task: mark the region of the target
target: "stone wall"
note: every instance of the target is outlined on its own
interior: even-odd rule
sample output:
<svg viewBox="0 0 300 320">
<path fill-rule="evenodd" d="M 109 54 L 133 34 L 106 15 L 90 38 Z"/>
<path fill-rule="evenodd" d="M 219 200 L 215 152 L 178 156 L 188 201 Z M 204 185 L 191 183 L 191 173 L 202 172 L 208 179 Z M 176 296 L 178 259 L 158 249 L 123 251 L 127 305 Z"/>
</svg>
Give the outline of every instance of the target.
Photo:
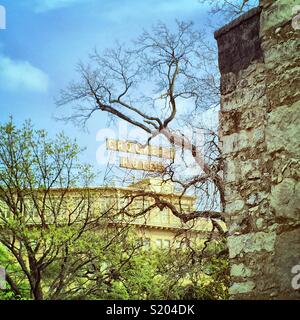
<svg viewBox="0 0 300 320">
<path fill-rule="evenodd" d="M 232 284 L 230 288 L 231 297 L 235 299 L 300 299 L 300 291 L 292 288 L 292 279 L 295 275 L 290 270 L 296 265 L 300 265 L 300 184 L 299 180 L 300 162 L 300 32 L 293 22 L 297 0 L 260 0 L 260 7 L 252 10 L 215 33 L 219 49 L 219 65 L 221 73 L 221 110 L 220 114 L 221 132 L 221 143 L 224 159 L 225 205 L 226 221 L 229 232 L 228 243 L 231 266 L 231 274 Z"/>
</svg>

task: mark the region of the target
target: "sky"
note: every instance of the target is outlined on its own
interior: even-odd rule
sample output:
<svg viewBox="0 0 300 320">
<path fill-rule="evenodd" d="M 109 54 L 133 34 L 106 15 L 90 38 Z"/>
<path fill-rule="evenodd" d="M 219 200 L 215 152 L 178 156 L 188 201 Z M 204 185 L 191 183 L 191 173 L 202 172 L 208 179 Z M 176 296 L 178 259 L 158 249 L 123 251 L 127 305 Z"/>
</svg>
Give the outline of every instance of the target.
<svg viewBox="0 0 300 320">
<path fill-rule="evenodd" d="M 91 163 L 97 169 L 104 170 L 104 163 L 97 163 L 97 154 L 100 146 L 103 142 L 103 134 L 107 128 L 107 119 L 105 114 L 100 112 L 91 119 L 87 126 L 88 132 L 71 124 L 54 120 L 59 112 L 54 101 L 59 97 L 60 90 L 65 88 L 70 81 L 76 79 L 76 64 L 80 61 L 84 61 L 95 47 L 100 51 L 113 46 L 118 41 L 126 43 L 132 40 L 141 33 L 142 29 L 147 29 L 157 22 L 162 21 L 171 26 L 174 24 L 175 19 L 194 22 L 196 28 L 203 28 L 208 18 L 207 9 L 196 0 L 67 0 L 0 0 L 0 5 L 6 9 L 6 29 L 0 29 L 0 123 L 6 122 L 11 114 L 18 126 L 27 119 L 31 119 L 36 128 L 42 128 L 47 130 L 51 136 L 63 130 L 68 136 L 76 138 L 79 145 L 87 148 L 81 160 Z"/>
</svg>

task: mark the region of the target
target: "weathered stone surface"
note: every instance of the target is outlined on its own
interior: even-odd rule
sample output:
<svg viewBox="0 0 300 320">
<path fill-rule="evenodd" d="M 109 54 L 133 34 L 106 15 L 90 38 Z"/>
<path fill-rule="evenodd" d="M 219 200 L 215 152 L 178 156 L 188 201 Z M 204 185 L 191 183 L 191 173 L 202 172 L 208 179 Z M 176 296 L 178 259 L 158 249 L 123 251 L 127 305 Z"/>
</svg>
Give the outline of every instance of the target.
<svg viewBox="0 0 300 320">
<path fill-rule="evenodd" d="M 281 217 L 293 219 L 300 222 L 300 183 L 295 180 L 290 178 L 286 178 L 280 183 L 272 187 L 271 195 L 270 200 L 271 207 L 275 210 L 277 217 Z"/>
<path fill-rule="evenodd" d="M 246 15 L 239 25 L 238 19 L 232 26 L 227 26 L 215 33 L 216 40 L 218 38 L 219 52 L 219 65 L 222 76 L 230 72 L 235 73 L 248 67 L 251 62 L 262 58 L 262 52 L 260 47 L 259 28 L 259 14 L 258 16 L 259 9 L 255 9 Z M 233 28 L 235 32 L 227 32 L 228 28 Z M 222 77 L 221 83 L 225 77 Z"/>
<path fill-rule="evenodd" d="M 274 248 L 276 236 L 275 232 L 266 233 L 264 232 L 258 232 L 256 233 L 250 233 L 238 236 L 229 236 L 228 238 L 229 258 L 233 258 L 242 253 L 246 253 L 251 252 L 260 251 L 264 250 L 268 252 L 272 252 Z"/>
<path fill-rule="evenodd" d="M 224 179 L 225 183 L 227 183 L 235 181 L 237 179 L 238 171 L 238 166 L 236 162 L 235 161 L 231 161 L 227 163 L 226 164 L 226 172 L 224 174 Z"/>
<path fill-rule="evenodd" d="M 223 94 L 227 94 L 233 92 L 236 88 L 236 76 L 234 73 L 230 72 L 226 74 L 223 77 L 221 84 L 221 91 Z"/>
<path fill-rule="evenodd" d="M 222 139 L 222 153 L 224 154 L 228 154 L 238 152 L 244 149 L 249 149 L 256 146 L 262 142 L 264 142 L 265 136 L 265 131 L 263 126 L 259 126 L 261 127 L 250 129 L 252 130 L 241 130 L 237 133 L 234 133 L 230 135 L 224 135 Z"/>
<path fill-rule="evenodd" d="M 265 107 L 269 103 L 264 96 L 266 92 L 266 86 L 264 82 L 260 82 L 260 84 L 255 87 L 251 90 L 249 90 L 249 87 L 243 89 L 237 90 L 229 94 L 221 96 L 221 111 L 244 110 L 242 109 L 248 110 L 252 108 L 261 107 Z M 240 75 L 244 76 L 245 72 L 243 70 Z M 255 77 L 255 74 L 252 75 Z"/>
<path fill-rule="evenodd" d="M 256 220 L 256 225 L 259 230 L 262 229 L 264 221 L 264 219 L 260 218 Z"/>
<path fill-rule="evenodd" d="M 270 47 L 268 51 L 267 50 L 264 56 L 266 63 L 268 63 L 268 66 L 276 66 L 276 63 L 277 65 L 280 60 L 281 62 L 281 66 L 285 68 L 284 69 L 286 73 L 293 72 L 297 72 L 297 66 L 295 71 L 292 69 L 290 64 L 285 62 L 286 59 L 290 58 L 292 52 L 296 53 L 299 48 L 299 39 L 295 38 L 297 39 L 290 39 L 286 42 L 282 41 L 275 43 L 273 42 L 268 44 Z M 286 74 L 280 74 L 280 76 L 284 78 Z M 278 71 L 282 68 L 280 66 L 280 68 Z"/>
<path fill-rule="evenodd" d="M 226 204 L 225 211 L 230 214 L 232 214 L 240 211 L 244 208 L 244 204 L 245 204 L 243 200 L 237 200 L 233 202 L 228 202 L 230 203 Z"/>
<path fill-rule="evenodd" d="M 259 143 L 264 142 L 265 138 L 265 128 L 264 126 L 260 126 L 260 127 L 254 129 L 253 131 L 252 140 L 254 144 L 258 144 Z"/>
<path fill-rule="evenodd" d="M 246 281 L 248 282 L 234 283 L 229 289 L 229 294 L 233 295 L 243 293 L 247 293 L 252 291 L 255 287 L 255 283 L 252 281 Z"/>
<path fill-rule="evenodd" d="M 240 118 L 239 127 L 242 129 L 248 129 L 260 126 L 264 124 L 265 122 L 265 107 L 261 107 L 255 106 L 257 107 L 251 108 L 240 114 Z"/>
<path fill-rule="evenodd" d="M 231 267 L 232 286 L 229 291 L 233 298 L 242 299 L 299 299 L 299 294 L 291 286 L 292 277 L 291 270 L 294 264 L 300 264 L 300 94 L 300 79 L 299 75 L 300 63 L 300 30 L 295 30 L 293 22 L 293 8 L 299 0 L 260 0 L 261 11 L 255 10 L 241 17 L 216 33 L 219 49 L 219 61 L 221 73 L 221 109 L 220 114 L 221 148 L 224 160 L 225 203 L 225 218 L 228 229 L 228 244 Z"/>
<path fill-rule="evenodd" d="M 256 206 L 260 204 L 263 200 L 264 199 L 266 199 L 268 195 L 264 192 L 252 192 L 247 198 L 247 199 L 246 203 L 250 206 Z"/>
<path fill-rule="evenodd" d="M 237 134 L 231 134 L 233 135 L 223 136 L 222 143 L 222 152 L 223 154 L 227 154 L 235 151 L 238 137 L 237 138 Z"/>
<path fill-rule="evenodd" d="M 260 170 L 260 161 L 257 159 L 253 160 L 250 160 L 242 162 L 241 167 L 241 175 L 242 179 L 256 179 L 261 178 L 262 174 Z"/>
<path fill-rule="evenodd" d="M 300 249 L 300 224 L 297 229 L 286 232 L 279 235 L 276 240 L 275 247 L 276 271 L 274 274 L 274 282 L 279 284 L 279 289 L 277 294 L 277 298 L 282 299 L 300 299 L 300 290 L 295 290 L 292 286 L 292 281 L 295 274 L 292 273 L 292 268 L 296 265 L 300 265 L 299 251 L 293 249 Z"/>
<path fill-rule="evenodd" d="M 247 268 L 244 264 L 240 263 L 242 264 L 236 264 L 232 265 L 230 273 L 231 276 L 238 277 L 250 277 L 252 274 L 251 269 Z"/>
<path fill-rule="evenodd" d="M 265 4 L 269 1 L 261 0 L 260 6 L 264 6 L 264 11 L 263 9 L 261 15 L 260 32 L 261 36 L 262 36 L 271 29 L 275 31 L 279 25 L 287 21 L 291 21 L 294 15 L 292 8 L 297 5 L 299 5 L 299 0 L 286 0 L 272 1 L 268 3 L 272 4 L 269 6 Z"/>
<path fill-rule="evenodd" d="M 268 151 L 271 152 L 284 150 L 292 154 L 300 154 L 300 100 L 291 106 L 285 106 L 277 108 L 270 113 L 269 114 L 268 125 L 266 129 L 266 140 Z"/>
<path fill-rule="evenodd" d="M 235 110 L 231 110 L 233 111 L 227 111 L 221 112 L 221 116 L 222 120 L 220 120 L 224 123 L 223 132 L 224 135 L 228 135 L 232 133 L 238 132 L 240 128 L 241 124 L 241 113 Z"/>
</svg>

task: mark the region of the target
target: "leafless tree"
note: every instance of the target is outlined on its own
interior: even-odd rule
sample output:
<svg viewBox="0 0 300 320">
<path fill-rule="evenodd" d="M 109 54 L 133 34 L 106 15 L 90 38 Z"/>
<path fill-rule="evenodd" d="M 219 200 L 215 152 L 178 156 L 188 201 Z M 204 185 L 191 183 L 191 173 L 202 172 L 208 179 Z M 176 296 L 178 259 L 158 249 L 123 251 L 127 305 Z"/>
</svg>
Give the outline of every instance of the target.
<svg viewBox="0 0 300 320">
<path fill-rule="evenodd" d="M 252 8 L 258 6 L 259 2 L 258 0 L 217 0 L 219 1 L 211 0 L 199 0 L 200 3 L 209 5 L 211 9 L 210 10 L 211 13 L 218 16 L 219 17 L 221 17 L 223 22 L 227 22 L 246 12 Z"/>
<path fill-rule="evenodd" d="M 80 63 L 78 67 L 79 81 L 71 83 L 67 89 L 63 91 L 57 105 L 72 105 L 71 115 L 63 118 L 74 121 L 78 124 L 84 124 L 96 112 L 104 111 L 113 117 L 121 119 L 145 132 L 148 136 L 146 143 L 161 135 L 169 144 L 177 149 L 177 153 L 189 153 L 197 167 L 197 171 L 193 177 L 187 178 L 179 172 L 174 162 L 168 164 L 161 176 L 165 182 L 172 181 L 183 196 L 189 192 L 201 192 L 201 201 L 206 202 L 193 211 L 187 212 L 180 204 L 179 209 L 156 194 L 144 190 L 133 197 L 149 197 L 153 199 L 153 205 L 140 213 L 146 213 L 154 206 L 161 209 L 168 208 L 173 214 L 184 222 L 203 217 L 212 220 L 213 228 L 225 234 L 218 222 L 223 219 L 224 195 L 222 177 L 222 161 L 218 144 L 218 136 L 216 130 L 208 129 L 197 124 L 205 137 L 202 145 L 185 134 L 182 129 L 184 125 L 190 126 L 192 130 L 196 129 L 195 121 L 182 116 L 186 108 L 190 117 L 194 119 L 210 108 L 219 105 L 219 85 L 215 54 L 209 45 L 205 36 L 194 29 L 192 23 L 177 22 L 175 30 L 171 31 L 162 23 L 157 24 L 150 32 L 144 31 L 134 43 L 133 48 L 126 48 L 120 45 L 103 53 L 95 52 L 90 55 L 89 63 Z"/>
</svg>

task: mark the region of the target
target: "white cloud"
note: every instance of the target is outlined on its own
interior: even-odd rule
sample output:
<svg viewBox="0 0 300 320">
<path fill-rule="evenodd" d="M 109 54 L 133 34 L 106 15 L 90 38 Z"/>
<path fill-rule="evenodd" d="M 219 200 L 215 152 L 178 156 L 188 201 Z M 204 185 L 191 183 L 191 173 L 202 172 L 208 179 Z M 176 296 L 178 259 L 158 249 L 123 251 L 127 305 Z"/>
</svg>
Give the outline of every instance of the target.
<svg viewBox="0 0 300 320">
<path fill-rule="evenodd" d="M 0 54 L 0 88 L 2 88 L 13 91 L 19 90 L 24 91 L 46 92 L 48 88 L 49 80 L 47 74 L 32 65 L 27 61 L 13 60 L 6 56 Z"/>
<path fill-rule="evenodd" d="M 57 9 L 71 6 L 78 3 L 83 3 L 87 1 L 85 0 L 36 0 L 34 1 L 35 11 L 39 13 Z"/>
</svg>

